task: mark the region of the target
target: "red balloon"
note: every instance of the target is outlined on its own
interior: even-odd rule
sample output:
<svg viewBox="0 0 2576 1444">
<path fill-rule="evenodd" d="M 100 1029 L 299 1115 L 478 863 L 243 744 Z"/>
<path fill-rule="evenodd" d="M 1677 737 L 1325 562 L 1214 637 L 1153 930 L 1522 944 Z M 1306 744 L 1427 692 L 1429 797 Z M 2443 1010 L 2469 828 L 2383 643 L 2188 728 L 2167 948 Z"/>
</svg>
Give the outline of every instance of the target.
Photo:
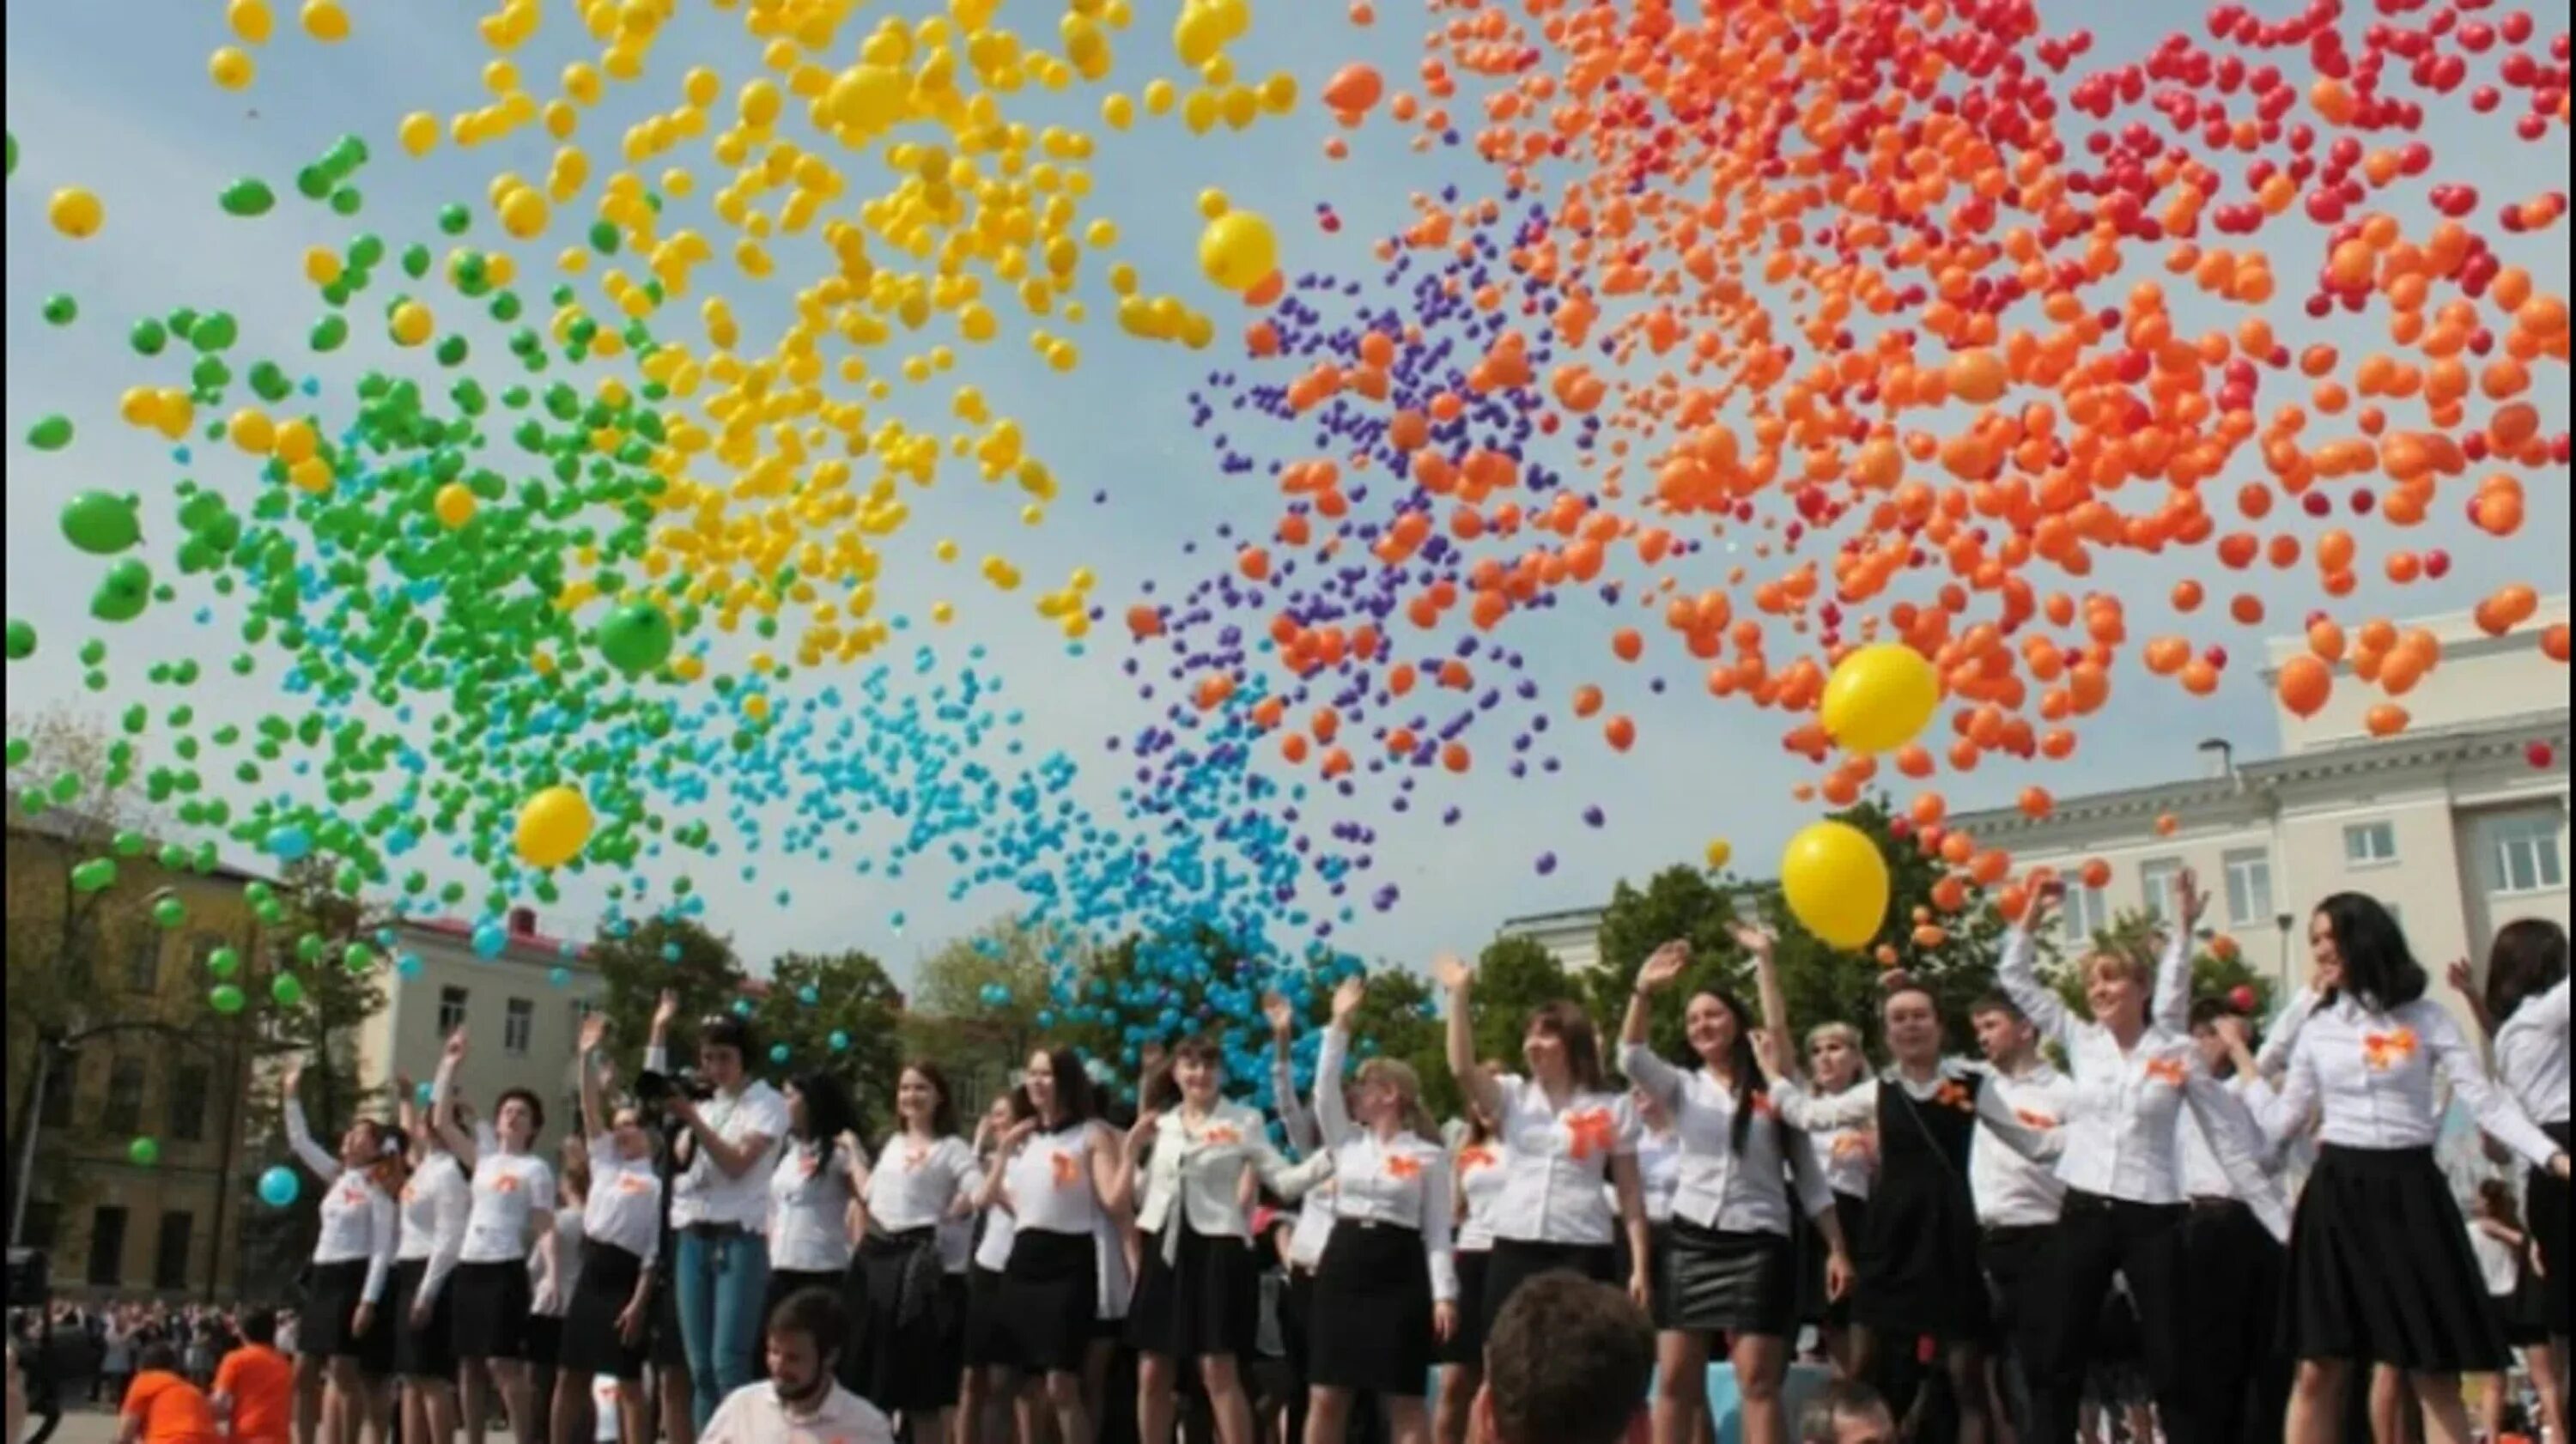
<svg viewBox="0 0 2576 1444">
<path fill-rule="evenodd" d="M 2536 770 L 2547 770 L 2554 764 L 2555 758 L 2554 750 L 2550 743 L 2543 741 L 2536 741 L 2529 744 L 2526 750 L 2526 756 L 2531 766 Z"/>
<path fill-rule="evenodd" d="M 2253 988 L 2245 985 L 2239 985 L 2230 992 L 2228 1000 L 2232 1008 L 2239 1013 L 2249 1015 L 2255 1010 L 2259 1000 Z"/>
</svg>

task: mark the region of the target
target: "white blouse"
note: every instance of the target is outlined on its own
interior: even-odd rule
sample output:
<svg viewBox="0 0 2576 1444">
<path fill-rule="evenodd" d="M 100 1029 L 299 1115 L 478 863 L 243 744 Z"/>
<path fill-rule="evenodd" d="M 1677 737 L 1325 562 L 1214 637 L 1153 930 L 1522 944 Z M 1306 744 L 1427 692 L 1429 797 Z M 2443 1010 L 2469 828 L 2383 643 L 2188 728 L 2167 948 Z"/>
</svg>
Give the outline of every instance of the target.
<svg viewBox="0 0 2576 1444">
<path fill-rule="evenodd" d="M 1640 1170 L 1651 1178 L 1650 1164 L 1671 1170 L 1670 1185 L 1647 1184 L 1649 1196 L 1668 1189 L 1666 1214 L 1710 1231 L 1790 1236 L 1795 1222 L 1788 1181 L 1794 1176 L 1798 1190 L 1797 1211 L 1811 1218 L 1832 1208 L 1832 1196 L 1804 1134 L 1784 1132 L 1767 1091 L 1753 1095 L 1751 1119 L 1740 1154 L 1732 1143 L 1738 1095 L 1703 1068 L 1685 1073 L 1640 1044 L 1623 1049 L 1622 1068 L 1634 1083 L 1661 1102 L 1676 1122 L 1669 1136 L 1649 1135 L 1639 1149 Z M 1669 1161 L 1654 1156 L 1668 1151 Z"/>
<path fill-rule="evenodd" d="M 589 1147 L 592 1182 L 582 1215 L 584 1230 L 589 1238 L 625 1251 L 650 1267 L 658 1258 L 663 1192 L 662 1183 L 650 1158 L 628 1160 L 618 1155 L 613 1136 L 592 1138 Z"/>
<path fill-rule="evenodd" d="M 312 1261 L 318 1265 L 364 1262 L 368 1264 L 362 1295 L 363 1302 L 380 1302 L 396 1254 L 400 1227 L 398 1206 L 366 1169 L 350 1173 L 312 1140 L 299 1100 L 289 1097 L 285 1103 L 285 1121 L 291 1149 L 327 1188 L 319 1208 L 320 1233 Z"/>
<path fill-rule="evenodd" d="M 1809 1136 L 1822 1166 L 1828 1186 L 1833 1193 L 1865 1200 L 1870 1196 L 1875 1179 L 1876 1161 L 1871 1127 L 1865 1125 L 1808 1131 Z"/>
<path fill-rule="evenodd" d="M 2444 1075 L 2490 1137 L 2541 1168 L 2551 1166 L 2560 1150 L 2508 1094 L 2494 1087 L 2447 1011 L 2422 998 L 2389 1012 L 2373 1011 L 2348 994 L 2318 1009 L 2298 1035 L 2271 1135 L 2276 1145 L 2287 1142 L 2314 1110 L 2323 1112 L 2318 1136 L 2327 1145 L 2370 1150 L 2430 1148 L 2437 1142 L 2444 1110 L 2437 1101 L 2436 1072 Z"/>
<path fill-rule="evenodd" d="M 426 1264 L 414 1297 L 421 1301 L 433 1301 L 461 1256 L 471 1202 L 471 1189 L 460 1163 L 450 1154 L 442 1150 L 430 1152 L 411 1174 L 402 1191 L 398 1261 Z"/>
<path fill-rule="evenodd" d="M 1029 1137 L 1005 1165 L 1004 1184 L 1020 1230 L 1079 1236 L 1091 1234 L 1104 1218 L 1092 1168 L 1095 1150 L 1107 1146 L 1105 1128 L 1097 1123 L 1081 1123 L 1055 1133 L 1040 1132 Z"/>
<path fill-rule="evenodd" d="M 1640 1128 L 1627 1098 L 1607 1093 L 1575 1093 L 1559 1111 L 1538 1082 L 1504 1074 L 1494 1080 L 1501 1102 L 1499 1135 L 1507 1146 L 1506 1179 L 1495 1213 L 1494 1232 L 1497 1240 L 1606 1248 L 1615 1241 L 1619 1219 L 1603 1189 L 1613 1157 L 1634 1157 Z"/>
<path fill-rule="evenodd" d="M 1291 1235 L 1289 1261 L 1292 1267 L 1310 1273 L 1319 1267 L 1337 1219 L 1334 1197 L 1334 1185 L 1328 1182 L 1319 1186 L 1306 1196 Z"/>
<path fill-rule="evenodd" d="M 2058 1222 L 2066 1187 L 2050 1164 L 2031 1160 L 1981 1129 L 1970 1155 L 1970 1186 L 1981 1226 L 2013 1228 L 2044 1227 Z M 1987 1073 L 1984 1088 L 1997 1093 L 2023 1125 L 2043 1133 L 2060 1127 L 2073 1109 L 2075 1090 L 2071 1079 L 2043 1061 L 2016 1078 L 1997 1070 Z"/>
<path fill-rule="evenodd" d="M 524 1260 L 529 1248 L 531 1215 L 555 1212 L 555 1181 L 549 1165 L 532 1155 L 493 1152 L 484 1153 L 473 1172 L 471 1202 L 461 1262 L 474 1265 Z"/>
<path fill-rule="evenodd" d="M 870 1223 L 879 1232 L 893 1234 L 936 1227 L 950 1218 L 956 1198 L 981 1188 L 982 1178 L 972 1150 L 964 1140 L 951 1136 L 927 1143 L 899 1134 L 885 1144 L 868 1179 L 865 1200 Z"/>
<path fill-rule="evenodd" d="M 699 1116 L 709 1129 L 733 1147 L 756 1135 L 769 1140 L 769 1155 L 752 1163 L 740 1177 L 728 1176 L 704 1149 L 693 1147 L 689 1162 L 672 1184 L 672 1223 L 681 1230 L 695 1225 L 727 1225 L 757 1234 L 767 1226 L 769 1171 L 789 1134 L 789 1111 L 783 1096 L 764 1081 L 751 1080 L 734 1096 L 719 1095 L 698 1106 Z M 667 1050 L 647 1049 L 646 1070 L 668 1073 Z"/>
<path fill-rule="evenodd" d="M 2566 1125 L 2571 1119 L 2569 1050 L 2570 1018 L 2569 980 L 2563 977 L 2546 994 L 2525 1000 L 2496 1031 L 2493 1044 L 2496 1076 L 2535 1122 Z"/>
<path fill-rule="evenodd" d="M 1453 1166 L 1465 1204 L 1463 1224 L 1456 1235 L 1455 1250 L 1461 1253 L 1487 1253 L 1493 1245 L 1493 1214 L 1504 1189 L 1506 1151 L 1498 1144 L 1488 1143 L 1464 1146 L 1457 1155 Z"/>
<path fill-rule="evenodd" d="M 794 1272 L 838 1274 L 847 1268 L 852 1252 L 848 1211 L 852 1196 L 845 1167 L 846 1157 L 838 1145 L 826 1144 L 816 1151 L 791 1140 L 770 1175 L 767 1232 L 770 1267 Z"/>
<path fill-rule="evenodd" d="M 2185 1194 L 2196 1200 L 2233 1199 L 2256 1209 L 2258 1217 L 2275 1208 L 2285 1215 L 2289 1206 L 2276 1169 L 2269 1170 L 2264 1189 L 2249 1197 L 2242 1181 L 2230 1176 L 2204 1134 L 2198 1118 L 2186 1112 L 2179 1118 L 2180 1152 Z M 2258 1125 L 2264 1125 L 2277 1101 L 2268 1084 L 2239 1075 L 2220 1084 L 2245 1104 Z"/>
</svg>

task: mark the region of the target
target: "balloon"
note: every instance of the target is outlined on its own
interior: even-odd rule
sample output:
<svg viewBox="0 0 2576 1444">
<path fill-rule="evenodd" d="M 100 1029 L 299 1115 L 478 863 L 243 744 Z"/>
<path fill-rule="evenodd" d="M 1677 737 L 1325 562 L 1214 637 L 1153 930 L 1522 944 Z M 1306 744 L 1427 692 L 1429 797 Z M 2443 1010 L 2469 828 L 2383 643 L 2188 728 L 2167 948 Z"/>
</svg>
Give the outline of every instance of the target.
<svg viewBox="0 0 2576 1444">
<path fill-rule="evenodd" d="M 273 1001 L 282 1008 L 293 1008 L 301 1004 L 305 996 L 305 990 L 299 978 L 291 973 L 281 972 L 272 980 L 271 993 Z"/>
<path fill-rule="evenodd" d="M 433 507 L 437 520 L 450 531 L 462 528 L 472 520 L 477 509 L 477 500 L 472 490 L 461 483 L 451 482 L 441 487 L 434 498 Z"/>
<path fill-rule="evenodd" d="M 242 1012 L 247 1000 L 241 989 L 229 983 L 217 985 L 209 993 L 209 1006 L 218 1014 L 228 1016 Z"/>
<path fill-rule="evenodd" d="M 2276 683 L 2277 694 L 2282 705 L 2300 718 L 2313 717 L 2325 706 L 2331 695 L 2334 685 L 2332 668 L 2324 661 L 2311 654 L 2302 653 L 2291 656 L 2281 664 Z"/>
<path fill-rule="evenodd" d="M 263 1171 L 258 1181 L 257 1192 L 261 1201 L 273 1208 L 283 1209 L 292 1205 L 300 1194 L 300 1179 L 293 1170 L 283 1165 L 275 1165 Z"/>
<path fill-rule="evenodd" d="M 61 534 L 78 549 L 93 555 L 113 555 L 133 547 L 142 537 L 134 499 L 97 491 L 84 491 L 65 504 L 60 516 Z"/>
<path fill-rule="evenodd" d="M 1209 221 L 1202 235 L 1198 254 L 1203 272 L 1214 285 L 1239 294 L 1250 293 L 1276 274 L 1278 261 L 1277 239 L 1268 221 L 1250 211 L 1230 210 Z"/>
<path fill-rule="evenodd" d="M 68 187 L 55 191 L 49 202 L 48 214 L 50 222 L 58 232 L 72 239 L 85 239 L 95 234 L 103 225 L 104 209 L 97 197 L 88 190 L 77 187 Z"/>
<path fill-rule="evenodd" d="M 836 1054 L 846 1052 L 851 1044 L 847 1032 L 836 1030 L 829 1035 L 828 1044 L 830 1051 Z"/>
<path fill-rule="evenodd" d="M 302 859 L 312 853 L 311 835 L 301 827 L 287 826 L 272 830 L 263 840 L 264 850 L 281 861 L 291 863 Z"/>
<path fill-rule="evenodd" d="M 597 635 L 602 655 L 621 672 L 632 678 L 660 667 L 669 656 L 676 640 L 671 620 L 660 607 L 649 602 L 638 602 L 618 609 L 602 622 Z"/>
<path fill-rule="evenodd" d="M 216 948 L 207 955 L 206 964 L 209 973 L 217 979 L 230 979 L 239 970 L 240 962 L 238 951 L 228 946 Z"/>
<path fill-rule="evenodd" d="M 1894 751 L 1912 741 L 1930 721 L 1941 700 L 1940 679 L 1930 663 L 1911 647 L 1884 643 L 1856 651 L 1837 664 L 1825 688 L 1819 717 L 1826 734 L 1844 750 L 1869 756 Z"/>
<path fill-rule="evenodd" d="M 139 559 L 128 558 L 116 563 L 101 580 L 92 598 L 90 612 L 97 620 L 114 623 L 128 621 L 140 615 L 148 604 L 152 591 L 152 575 L 149 567 Z"/>
<path fill-rule="evenodd" d="M 480 958 L 487 960 L 498 958 L 506 949 L 508 942 L 507 928 L 499 922 L 487 920 L 476 926 L 471 936 L 471 949 Z"/>
<path fill-rule="evenodd" d="M 128 1159 L 134 1166 L 149 1168 L 156 1165 L 160 1158 L 160 1146 L 155 1138 L 147 1136 L 138 1136 L 130 1141 L 128 1147 Z"/>
<path fill-rule="evenodd" d="M 1892 884 L 1886 864 L 1874 840 L 1849 824 L 1828 821 L 1812 825 L 1793 837 L 1782 859 L 1780 875 L 1784 896 L 1795 918 L 1813 935 L 1837 949 L 1857 951 L 1874 939 L 1886 921 Z"/>
<path fill-rule="evenodd" d="M 2229 1004 L 2238 1014 L 2250 1016 L 2258 1006 L 2259 1000 L 2257 993 L 2251 986 L 2239 985 L 2229 992 Z"/>
<path fill-rule="evenodd" d="M 1723 871 L 1732 860 L 1732 843 L 1725 839 L 1715 839 L 1706 846 L 1704 858 L 1706 867 L 1713 871 Z"/>
<path fill-rule="evenodd" d="M 530 865 L 541 868 L 556 868 L 578 856 L 591 834 L 595 822 L 590 807 L 579 791 L 566 785 L 545 789 L 529 799 L 518 816 L 514 837 L 517 854 Z"/>
<path fill-rule="evenodd" d="M 34 655 L 38 646 L 38 635 L 33 625 L 23 619 L 11 618 L 6 623 L 6 658 L 12 662 L 26 660 Z"/>
</svg>

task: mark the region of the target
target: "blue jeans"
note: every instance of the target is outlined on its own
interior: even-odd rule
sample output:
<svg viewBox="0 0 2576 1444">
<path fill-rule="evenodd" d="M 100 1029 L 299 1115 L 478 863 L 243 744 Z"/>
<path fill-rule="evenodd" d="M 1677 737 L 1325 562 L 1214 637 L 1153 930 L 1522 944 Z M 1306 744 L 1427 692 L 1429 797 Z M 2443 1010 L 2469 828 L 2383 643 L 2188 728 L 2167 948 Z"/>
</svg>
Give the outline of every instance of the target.
<svg viewBox="0 0 2576 1444">
<path fill-rule="evenodd" d="M 741 1232 L 709 1236 L 683 1231 L 677 1238 L 676 1302 L 692 1385 L 692 1411 L 700 1431 L 729 1394 L 755 1380 L 755 1352 L 761 1347 L 762 1313 L 769 1271 L 764 1238 Z"/>
</svg>

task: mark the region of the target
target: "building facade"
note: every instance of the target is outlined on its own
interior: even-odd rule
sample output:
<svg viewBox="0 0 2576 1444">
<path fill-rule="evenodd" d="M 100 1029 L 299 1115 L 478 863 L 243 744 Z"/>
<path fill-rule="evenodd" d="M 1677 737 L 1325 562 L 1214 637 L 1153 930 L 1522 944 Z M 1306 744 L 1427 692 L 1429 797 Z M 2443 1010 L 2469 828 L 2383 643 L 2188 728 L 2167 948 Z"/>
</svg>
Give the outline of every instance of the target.
<svg viewBox="0 0 2576 1444">
<path fill-rule="evenodd" d="M 526 1087 L 546 1103 L 548 1139 L 560 1139 L 573 1123 L 579 1083 L 574 1068 L 579 1027 L 589 1012 L 605 1004 L 605 983 L 580 946 L 541 934 L 535 913 L 521 908 L 509 915 L 505 946 L 489 959 L 475 951 L 472 925 L 453 920 L 412 920 L 394 924 L 395 975 L 387 981 L 387 1005 L 359 1030 L 355 1050 L 360 1077 L 371 1084 L 405 1077 L 424 1085 L 435 1076 L 448 1035 L 465 1027 L 472 1047 L 457 1083 L 460 1095 L 482 1109 L 506 1089 Z"/>
<path fill-rule="evenodd" d="M 1951 825 L 2012 853 L 2018 868 L 2049 866 L 2070 877 L 2091 859 L 2110 863 L 2112 877 L 2102 889 L 2072 888 L 2062 924 L 2073 941 L 2127 910 L 2167 914 L 2179 874 L 2194 869 L 2213 902 L 2206 926 L 2231 935 L 2252 964 L 2287 990 L 2301 985 L 2307 972 L 2306 921 L 2319 901 L 2343 890 L 2368 893 L 2395 911 L 2421 961 L 2437 973 L 2454 958 L 2479 963 L 2498 928 L 2523 917 L 2568 922 L 2568 685 L 2566 668 L 2541 654 L 2538 629 L 2566 619 L 2568 602 L 2560 596 L 2529 627 L 2505 638 L 2488 638 L 2463 614 L 2414 621 L 2442 639 L 2442 663 L 2401 700 L 2413 719 L 2408 731 L 2387 739 L 2370 736 L 2363 717 L 2384 695 L 2341 668 L 2333 698 L 2310 719 L 2279 710 L 2277 754 L 2248 761 L 2225 739 L 2201 743 L 2199 767 L 2147 785 L 2058 799 L 2050 815 L 2037 821 L 2011 810 L 1957 815 Z M 2306 646 L 2304 639 L 2285 639 L 2269 647 L 2273 669 Z"/>
</svg>

